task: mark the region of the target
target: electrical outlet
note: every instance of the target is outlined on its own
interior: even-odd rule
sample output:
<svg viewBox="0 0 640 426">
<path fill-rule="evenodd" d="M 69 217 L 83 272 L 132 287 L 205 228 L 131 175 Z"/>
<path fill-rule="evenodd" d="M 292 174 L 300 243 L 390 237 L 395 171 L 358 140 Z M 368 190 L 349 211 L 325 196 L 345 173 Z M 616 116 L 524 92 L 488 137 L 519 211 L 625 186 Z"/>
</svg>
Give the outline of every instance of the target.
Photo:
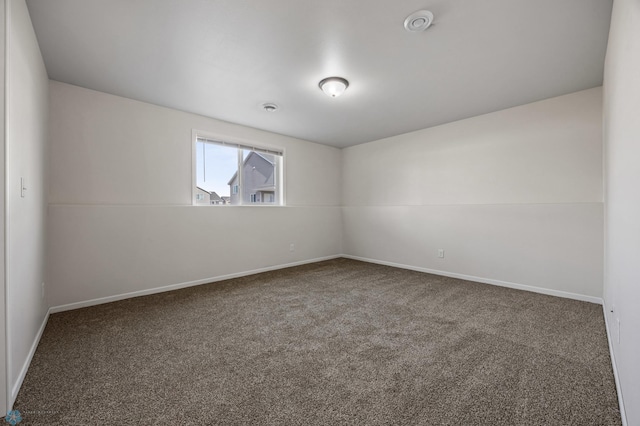
<svg viewBox="0 0 640 426">
<path fill-rule="evenodd" d="M 444 258 L 444 249 L 438 249 L 438 258 Z"/>
<path fill-rule="evenodd" d="M 290 243 L 289 251 L 292 252 L 296 251 L 295 250 L 295 245 L 294 243 Z"/>
</svg>

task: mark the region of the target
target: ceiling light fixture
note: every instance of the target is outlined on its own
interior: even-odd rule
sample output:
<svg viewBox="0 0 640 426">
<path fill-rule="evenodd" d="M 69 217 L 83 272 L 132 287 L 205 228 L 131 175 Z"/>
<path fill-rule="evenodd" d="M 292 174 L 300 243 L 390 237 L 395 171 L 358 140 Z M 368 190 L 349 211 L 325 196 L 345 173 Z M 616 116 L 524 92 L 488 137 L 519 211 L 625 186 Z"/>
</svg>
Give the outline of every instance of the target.
<svg viewBox="0 0 640 426">
<path fill-rule="evenodd" d="M 262 107 L 266 112 L 275 112 L 278 108 L 279 107 L 275 104 L 271 103 L 265 103 L 267 104 L 263 104 Z"/>
<path fill-rule="evenodd" d="M 326 94 L 331 97 L 337 97 L 343 94 L 349 86 L 349 82 L 345 79 L 340 77 L 329 77 L 320 81 L 319 84 L 320 89 Z"/>
<path fill-rule="evenodd" d="M 412 32 L 421 32 L 425 30 L 431 26 L 434 17 L 432 12 L 425 10 L 421 10 L 413 13 L 406 18 L 404 22 L 404 26 L 407 31 Z"/>
</svg>

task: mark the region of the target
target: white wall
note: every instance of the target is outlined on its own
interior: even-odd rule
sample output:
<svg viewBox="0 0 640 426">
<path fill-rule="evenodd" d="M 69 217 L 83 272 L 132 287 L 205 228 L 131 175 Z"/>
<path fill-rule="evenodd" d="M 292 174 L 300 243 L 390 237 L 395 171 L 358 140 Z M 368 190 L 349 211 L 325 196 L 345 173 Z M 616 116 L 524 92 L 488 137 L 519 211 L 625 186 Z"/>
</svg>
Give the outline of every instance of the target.
<svg viewBox="0 0 640 426">
<path fill-rule="evenodd" d="M 341 253 L 341 209 L 340 205 L 341 153 L 338 149 L 85 89 L 53 81 L 50 85 L 52 138 L 49 220 L 51 231 L 49 250 L 51 291 L 48 300 L 52 307 L 197 281 L 208 280 L 249 271 L 337 255 Z M 286 207 L 244 206 L 191 206 L 192 164 L 192 129 L 285 148 Z M 289 243 L 295 243 L 295 252 L 289 252 Z"/>
<path fill-rule="evenodd" d="M 605 304 L 614 357 L 626 410 L 627 424 L 632 425 L 640 424 L 640 320 L 640 90 L 640 2 L 633 0 L 616 0 L 614 4 L 605 67 L 604 97 L 605 182 Z"/>
<path fill-rule="evenodd" d="M 46 174 L 48 135 L 48 78 L 24 0 L 12 0 L 7 2 L 7 56 L 6 163 L 6 233 L 6 266 L 7 326 L 9 406 L 13 403 L 36 344 L 47 310 L 41 286 L 45 279 Z M 26 178 L 26 196 L 22 198 L 20 192 L 20 177 Z"/>
<path fill-rule="evenodd" d="M 6 413 L 8 405 L 8 391 L 6 353 L 6 306 L 5 291 L 6 287 L 5 274 L 5 257 L 6 247 L 5 228 L 6 224 L 5 195 L 5 170 L 6 166 L 5 159 L 5 66 L 6 60 L 5 51 L 6 29 L 6 17 L 5 10 L 6 4 L 4 0 L 0 0 L 0 210 L 2 217 L 0 224 L 0 413 Z"/>
<path fill-rule="evenodd" d="M 529 286 L 547 293 L 572 296 L 595 301 L 602 297 L 603 258 L 602 150 L 601 87 L 465 120 L 348 148 L 343 151 L 343 249 L 348 255 L 457 276 L 467 276 L 483 281 L 516 286 Z M 445 259 L 437 258 L 437 249 L 445 249 Z"/>
</svg>

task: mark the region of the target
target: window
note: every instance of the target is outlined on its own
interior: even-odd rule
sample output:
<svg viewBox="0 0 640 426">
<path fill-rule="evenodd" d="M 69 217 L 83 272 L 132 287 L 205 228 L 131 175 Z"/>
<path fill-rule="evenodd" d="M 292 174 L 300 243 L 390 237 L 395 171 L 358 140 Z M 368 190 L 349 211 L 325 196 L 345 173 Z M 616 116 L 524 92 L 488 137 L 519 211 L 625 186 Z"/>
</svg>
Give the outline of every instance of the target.
<svg viewBox="0 0 640 426">
<path fill-rule="evenodd" d="M 198 204 L 200 193 L 204 190 L 211 194 L 211 201 L 220 199 L 221 203 L 212 203 L 216 205 L 235 205 L 250 204 L 283 205 L 283 181 L 282 177 L 283 157 L 282 150 L 219 140 L 194 133 L 194 181 L 193 186 L 194 204 Z"/>
</svg>

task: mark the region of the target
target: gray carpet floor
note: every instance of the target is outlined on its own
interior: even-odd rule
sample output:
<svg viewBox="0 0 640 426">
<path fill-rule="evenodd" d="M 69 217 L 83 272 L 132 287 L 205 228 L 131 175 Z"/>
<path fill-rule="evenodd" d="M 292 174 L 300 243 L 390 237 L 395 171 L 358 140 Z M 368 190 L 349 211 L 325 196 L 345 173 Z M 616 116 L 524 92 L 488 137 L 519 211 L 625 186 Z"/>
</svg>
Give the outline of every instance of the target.
<svg viewBox="0 0 640 426">
<path fill-rule="evenodd" d="M 56 314 L 50 318 L 14 407 L 22 412 L 23 424 L 60 425 L 475 425 L 620 425 L 620 418 L 601 306 L 592 304 L 349 260 L 338 259 Z"/>
</svg>

